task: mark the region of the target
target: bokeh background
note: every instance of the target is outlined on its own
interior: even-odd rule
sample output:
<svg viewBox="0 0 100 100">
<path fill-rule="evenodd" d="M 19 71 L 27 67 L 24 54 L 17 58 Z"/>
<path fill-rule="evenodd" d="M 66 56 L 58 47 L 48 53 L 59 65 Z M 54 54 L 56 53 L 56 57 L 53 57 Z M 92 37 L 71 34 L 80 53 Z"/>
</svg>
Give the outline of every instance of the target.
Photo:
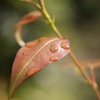
<svg viewBox="0 0 100 100">
<path fill-rule="evenodd" d="M 90 59 L 94 60 L 100 58 L 100 0 L 44 0 L 46 5 L 46 7 L 49 13 L 52 17 L 55 16 L 55 23 L 59 30 L 65 38 L 68 37 L 70 41 L 71 47 L 78 59 Z M 16 91 L 13 97 L 13 100 L 97 100 L 97 99 L 93 91 L 89 85 L 85 83 L 85 81 L 81 75 L 80 73 L 76 72 L 74 67 L 69 67 L 64 63 L 72 59 L 68 56 L 63 59 L 55 63 L 49 65 L 44 68 L 43 70 L 36 74 L 31 77 L 22 84 Z M 20 47 L 17 43 L 14 36 L 14 24 L 23 16 L 29 12 L 35 10 L 33 6 L 30 4 L 23 2 L 19 0 L 1 0 L 0 3 L 0 100 L 7 100 L 8 91 L 10 79 L 12 65 L 16 54 Z M 39 20 L 24 26 L 23 29 L 23 39 L 26 41 L 30 41 L 38 38 L 44 36 L 56 36 L 55 34 L 49 26 L 40 18 Z M 96 68 L 95 72 L 98 85 L 100 88 L 100 68 Z"/>
</svg>

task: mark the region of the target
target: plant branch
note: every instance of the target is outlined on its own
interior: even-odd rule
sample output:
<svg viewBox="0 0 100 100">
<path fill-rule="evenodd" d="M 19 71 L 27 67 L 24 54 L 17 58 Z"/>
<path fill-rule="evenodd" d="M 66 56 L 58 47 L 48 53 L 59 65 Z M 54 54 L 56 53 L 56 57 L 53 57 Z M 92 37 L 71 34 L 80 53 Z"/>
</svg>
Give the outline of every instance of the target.
<svg viewBox="0 0 100 100">
<path fill-rule="evenodd" d="M 36 9 L 40 11 L 44 19 L 50 26 L 59 38 L 63 38 L 63 37 L 60 33 L 56 27 L 52 18 L 51 18 L 46 10 L 44 2 L 44 0 L 38 0 L 39 4 L 38 4 L 31 0 L 23 0 L 21 1 L 26 1 L 33 4 L 33 5 Z M 85 70 L 76 57 L 72 51 L 72 49 L 69 54 L 69 55 L 80 71 L 84 77 L 93 89 L 98 98 L 98 100 L 100 100 L 100 95 L 96 81 L 93 81 L 89 76 Z"/>
<path fill-rule="evenodd" d="M 41 9 L 40 5 L 31 0 L 22 0 L 20 1 L 28 2 L 32 4 L 33 4 L 33 5 L 36 9 L 40 11 Z"/>
<path fill-rule="evenodd" d="M 69 54 L 73 61 L 81 72 L 82 74 L 91 86 L 92 82 L 90 78 L 86 72 L 83 67 L 79 62 L 77 58 L 75 56 L 73 52 L 71 51 Z"/>
<path fill-rule="evenodd" d="M 58 37 L 63 38 L 62 36 L 54 24 L 54 22 L 51 18 L 46 10 L 44 3 L 44 0 L 39 0 L 39 3 L 41 7 L 41 12 L 45 21 L 49 24 L 57 35 Z"/>
<path fill-rule="evenodd" d="M 82 65 L 81 65 L 76 57 L 72 51 L 72 49 L 69 54 L 69 55 L 72 59 L 73 61 L 81 72 L 84 77 L 88 82 L 90 85 L 90 87 L 91 85 L 96 94 L 98 98 L 98 100 L 100 100 L 100 96 L 97 86 L 97 84 L 94 85 L 93 82 L 89 76 L 84 69 Z M 48 23 L 57 35 L 59 38 L 63 38 L 63 37 L 58 30 L 55 25 L 53 21 L 47 12 L 44 5 L 44 1 L 43 0 L 39 0 L 41 8 L 43 8 L 41 11 L 42 15 L 43 13 L 44 18 Z M 95 83 L 96 83 L 96 82 L 95 81 Z"/>
<path fill-rule="evenodd" d="M 45 10 L 45 7 L 44 0 L 38 0 L 38 1 L 40 5 L 42 10 Z"/>
</svg>

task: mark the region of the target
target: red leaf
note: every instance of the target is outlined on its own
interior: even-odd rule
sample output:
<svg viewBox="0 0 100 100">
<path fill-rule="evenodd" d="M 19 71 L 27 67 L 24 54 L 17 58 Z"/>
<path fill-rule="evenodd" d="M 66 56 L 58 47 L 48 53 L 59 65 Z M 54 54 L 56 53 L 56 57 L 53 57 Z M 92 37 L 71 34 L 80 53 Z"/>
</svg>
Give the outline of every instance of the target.
<svg viewBox="0 0 100 100">
<path fill-rule="evenodd" d="M 31 22 L 36 20 L 37 19 L 41 16 L 41 12 L 40 11 L 37 11 L 29 13 L 22 18 L 17 24 L 19 25 L 23 25 Z"/>
<path fill-rule="evenodd" d="M 13 94 L 15 90 L 23 81 L 27 79 L 32 75 L 44 68 L 47 64 L 57 61 L 65 56 L 70 52 L 69 41 L 67 39 L 63 39 L 52 37 L 44 37 L 39 39 L 26 43 L 26 45 L 21 48 L 18 52 L 15 58 L 15 60 L 13 64 L 11 79 L 10 89 L 10 93 L 9 97 L 11 97 Z"/>
<path fill-rule="evenodd" d="M 21 45 L 22 46 L 26 44 L 24 42 L 21 38 L 21 30 L 22 26 L 36 20 L 41 17 L 41 12 L 37 11 L 29 13 L 23 17 L 22 18 L 19 22 L 18 21 L 14 28 L 15 34 L 16 39 L 20 46 Z"/>
</svg>

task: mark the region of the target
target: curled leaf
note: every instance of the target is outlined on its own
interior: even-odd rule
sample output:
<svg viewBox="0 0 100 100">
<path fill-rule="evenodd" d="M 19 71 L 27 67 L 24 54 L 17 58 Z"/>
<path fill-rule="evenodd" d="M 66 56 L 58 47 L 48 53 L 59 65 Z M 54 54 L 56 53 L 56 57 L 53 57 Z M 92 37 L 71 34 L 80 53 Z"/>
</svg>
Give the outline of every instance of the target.
<svg viewBox="0 0 100 100">
<path fill-rule="evenodd" d="M 9 96 L 10 98 L 13 94 L 15 90 L 23 81 L 27 79 L 32 75 L 36 73 L 45 67 L 47 64 L 52 63 L 59 60 L 60 59 L 67 55 L 70 51 L 69 41 L 67 39 L 63 39 L 52 37 L 42 37 L 42 38 L 26 43 L 26 45 L 21 48 L 18 52 L 15 58 L 12 69 L 11 81 L 10 86 L 10 91 Z"/>
<path fill-rule="evenodd" d="M 15 36 L 17 41 L 19 45 L 24 46 L 25 44 L 26 43 L 22 40 L 21 35 L 21 31 L 22 25 L 29 23 L 36 20 L 37 19 L 41 16 L 41 13 L 38 11 L 34 11 L 36 12 L 32 12 L 24 16 L 15 26 L 15 31 L 14 29 L 15 33 Z"/>
</svg>

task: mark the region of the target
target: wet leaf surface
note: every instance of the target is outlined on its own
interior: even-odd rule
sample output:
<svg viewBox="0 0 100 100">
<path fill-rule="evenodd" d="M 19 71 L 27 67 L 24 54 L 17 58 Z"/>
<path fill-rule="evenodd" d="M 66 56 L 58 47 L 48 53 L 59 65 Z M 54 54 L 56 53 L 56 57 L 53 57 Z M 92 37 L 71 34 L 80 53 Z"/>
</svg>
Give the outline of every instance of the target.
<svg viewBox="0 0 100 100">
<path fill-rule="evenodd" d="M 31 76 L 39 71 L 44 68 L 47 64 L 55 62 L 67 55 L 70 51 L 69 42 L 67 39 L 63 39 L 52 37 L 42 37 L 42 38 L 26 43 L 26 45 L 21 48 L 18 52 L 16 56 L 13 64 L 12 71 L 10 87 L 9 97 L 11 97 L 13 94 L 15 90 L 23 81 L 27 79 Z"/>
</svg>

